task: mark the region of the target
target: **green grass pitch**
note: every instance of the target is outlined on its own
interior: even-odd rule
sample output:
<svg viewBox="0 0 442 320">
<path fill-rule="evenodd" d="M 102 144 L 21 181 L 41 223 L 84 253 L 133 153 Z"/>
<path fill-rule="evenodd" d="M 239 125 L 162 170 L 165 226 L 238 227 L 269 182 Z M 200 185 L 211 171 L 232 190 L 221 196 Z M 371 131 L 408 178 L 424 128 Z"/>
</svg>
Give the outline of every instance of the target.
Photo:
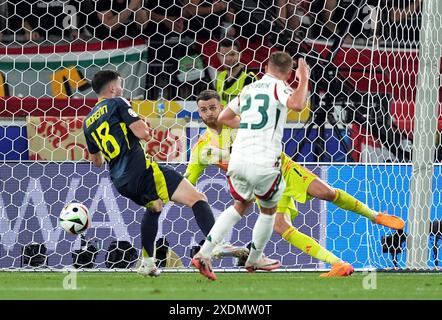
<svg viewBox="0 0 442 320">
<path fill-rule="evenodd" d="M 182 299 L 195 300 L 252 299 L 275 299 L 280 300 L 309 299 L 427 299 L 442 299 L 442 279 L 441 274 L 409 273 L 376 273 L 376 290 L 367 290 L 363 288 L 365 274 L 357 272 L 348 278 L 319 278 L 319 273 L 294 272 L 272 273 L 218 273 L 218 280 L 212 283 L 196 273 L 164 273 L 158 278 L 143 278 L 134 273 L 93 273 L 81 272 L 77 273 L 77 290 L 63 290 L 63 279 L 68 274 L 56 272 L 0 272 L 0 299 L 159 299 L 163 300 Z"/>
</svg>

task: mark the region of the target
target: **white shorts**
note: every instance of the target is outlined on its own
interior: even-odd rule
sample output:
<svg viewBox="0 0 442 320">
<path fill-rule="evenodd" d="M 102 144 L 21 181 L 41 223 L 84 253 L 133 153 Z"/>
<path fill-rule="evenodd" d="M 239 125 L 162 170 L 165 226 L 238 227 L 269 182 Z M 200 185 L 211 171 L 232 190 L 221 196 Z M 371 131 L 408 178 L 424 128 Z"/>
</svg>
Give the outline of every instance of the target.
<svg viewBox="0 0 442 320">
<path fill-rule="evenodd" d="M 258 167 L 250 163 L 234 163 L 230 162 L 227 174 L 231 194 L 234 199 L 242 202 L 251 201 L 257 198 L 260 205 L 265 208 L 273 208 L 279 201 L 285 188 L 285 181 L 282 176 L 280 169 L 277 167 L 272 167 L 268 168 Z"/>
</svg>

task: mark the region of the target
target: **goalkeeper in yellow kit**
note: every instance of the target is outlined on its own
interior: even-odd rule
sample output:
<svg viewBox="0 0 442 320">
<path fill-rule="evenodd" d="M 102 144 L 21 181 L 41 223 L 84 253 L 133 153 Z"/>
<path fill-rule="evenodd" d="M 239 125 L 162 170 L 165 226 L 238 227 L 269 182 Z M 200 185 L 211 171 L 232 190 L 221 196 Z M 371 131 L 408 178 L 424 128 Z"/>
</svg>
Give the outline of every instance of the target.
<svg viewBox="0 0 442 320">
<path fill-rule="evenodd" d="M 314 197 L 331 202 L 335 205 L 343 209 L 352 211 L 365 217 L 374 223 L 387 226 L 393 229 L 404 229 L 404 222 L 401 218 L 374 211 L 349 194 L 342 190 L 333 188 L 307 169 L 292 160 L 287 154 L 281 153 L 281 171 L 287 185 L 277 207 L 277 212 L 274 229 L 282 238 L 309 255 L 332 265 L 331 271 L 320 275 L 325 277 L 342 276 L 347 276 L 353 273 L 353 267 L 348 263 L 343 261 L 322 246 L 315 240 L 294 228 L 292 222 L 298 213 L 294 200 L 304 203 Z M 184 175 L 194 186 L 207 165 L 216 165 L 226 171 L 230 154 L 230 148 L 235 138 L 236 130 L 216 123 L 218 116 L 222 109 L 219 96 L 215 90 L 204 90 L 198 95 L 197 102 L 199 115 L 208 128 L 201 136 L 192 151 L 190 162 Z"/>
</svg>

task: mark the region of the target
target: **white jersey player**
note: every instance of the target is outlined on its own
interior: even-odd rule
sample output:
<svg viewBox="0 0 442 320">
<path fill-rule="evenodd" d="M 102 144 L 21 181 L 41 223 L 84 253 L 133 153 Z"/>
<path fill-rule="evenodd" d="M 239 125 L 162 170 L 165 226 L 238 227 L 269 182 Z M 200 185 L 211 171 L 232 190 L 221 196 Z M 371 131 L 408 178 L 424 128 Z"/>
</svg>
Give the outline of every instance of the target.
<svg viewBox="0 0 442 320">
<path fill-rule="evenodd" d="M 287 116 L 287 110 L 286 103 L 293 90 L 282 81 L 267 73 L 262 79 L 245 87 L 242 91 L 228 106 L 235 114 L 240 116 L 241 121 L 235 142 L 232 148 L 231 159 L 230 163 L 235 162 L 243 163 L 246 162 L 251 162 L 257 167 L 273 167 L 282 150 L 282 138 Z"/>
<path fill-rule="evenodd" d="M 263 270 L 272 270 L 281 266 L 279 261 L 267 258 L 263 254 L 264 248 L 271 236 L 275 219 L 276 205 L 285 187 L 280 171 L 279 157 L 282 150 L 282 137 L 287 115 L 287 108 L 300 111 L 304 108 L 308 89 L 309 68 L 303 59 L 299 59 L 296 74 L 299 82 L 298 87 L 294 92 L 285 82 L 291 77 L 293 59 L 285 52 L 274 52 L 270 57 L 265 76 L 260 80 L 244 88 L 240 95 L 231 102 L 226 109 L 222 111 L 218 118 L 218 122 L 239 129 L 233 146 L 227 174 L 231 193 L 235 201 L 234 205 L 229 207 L 220 215 L 216 221 L 199 253 L 192 258 L 192 263 L 203 275 L 212 280 L 216 280 L 216 275 L 212 271 L 210 259 L 213 249 L 236 224 L 256 197 L 260 205 L 261 213 L 258 217 L 253 230 L 251 250 L 245 265 L 248 271 Z"/>
</svg>

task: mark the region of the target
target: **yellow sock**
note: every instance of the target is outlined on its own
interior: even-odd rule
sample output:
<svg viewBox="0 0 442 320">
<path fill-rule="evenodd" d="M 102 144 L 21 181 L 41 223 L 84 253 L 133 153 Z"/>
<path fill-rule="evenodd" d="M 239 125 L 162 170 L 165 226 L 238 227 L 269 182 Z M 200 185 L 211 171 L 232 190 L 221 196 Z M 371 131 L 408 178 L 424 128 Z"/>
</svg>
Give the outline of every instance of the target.
<svg viewBox="0 0 442 320">
<path fill-rule="evenodd" d="M 371 209 L 366 205 L 355 198 L 346 192 L 340 189 L 336 189 L 336 198 L 332 203 L 341 208 L 347 210 L 354 212 L 363 216 L 371 220 L 373 220 L 376 218 L 377 212 Z"/>
<path fill-rule="evenodd" d="M 322 247 L 319 243 L 310 237 L 300 232 L 296 229 L 294 227 L 290 227 L 281 235 L 283 239 L 301 250 L 305 253 L 324 262 L 334 265 L 333 264 L 342 261 L 332 253 L 326 249 Z"/>
<path fill-rule="evenodd" d="M 149 256 L 147 252 L 144 248 L 143 246 L 142 248 L 142 257 L 145 258 L 149 258 Z"/>
</svg>

